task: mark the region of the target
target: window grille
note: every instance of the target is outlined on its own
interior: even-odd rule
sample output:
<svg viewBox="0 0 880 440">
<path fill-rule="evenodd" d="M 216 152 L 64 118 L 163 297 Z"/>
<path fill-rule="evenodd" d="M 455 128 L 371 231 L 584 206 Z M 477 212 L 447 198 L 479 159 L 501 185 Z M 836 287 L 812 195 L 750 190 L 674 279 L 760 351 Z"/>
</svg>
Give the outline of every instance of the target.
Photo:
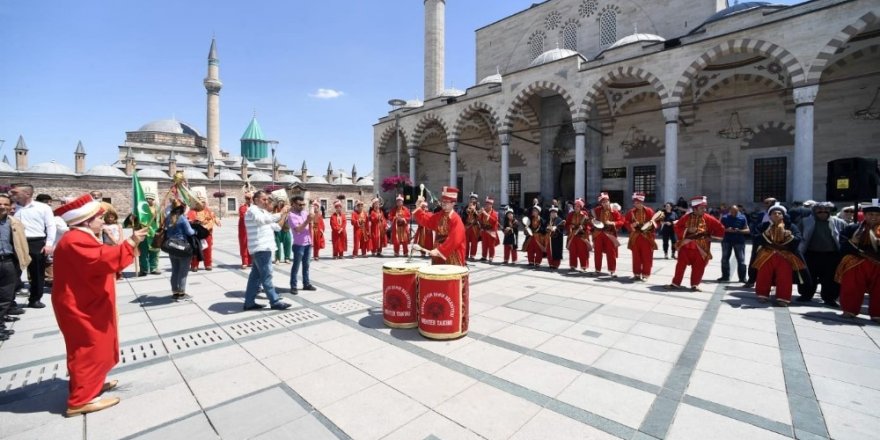
<svg viewBox="0 0 880 440">
<path fill-rule="evenodd" d="M 657 190 L 657 166 L 633 166 L 633 186 L 634 192 L 641 192 L 645 194 L 645 203 L 651 203 L 656 202 Z"/>
<path fill-rule="evenodd" d="M 754 159 L 754 179 L 753 202 L 760 202 L 769 197 L 773 197 L 783 202 L 787 193 L 787 157 L 773 157 L 769 158 Z"/>
<path fill-rule="evenodd" d="M 600 16 L 600 44 L 603 49 L 611 45 L 617 41 L 617 18 L 616 20 L 617 13 L 613 10 L 607 10 Z"/>
<path fill-rule="evenodd" d="M 570 23 L 564 28 L 562 32 L 563 42 L 563 48 L 570 50 L 577 51 L 577 31 L 576 24 Z"/>
</svg>

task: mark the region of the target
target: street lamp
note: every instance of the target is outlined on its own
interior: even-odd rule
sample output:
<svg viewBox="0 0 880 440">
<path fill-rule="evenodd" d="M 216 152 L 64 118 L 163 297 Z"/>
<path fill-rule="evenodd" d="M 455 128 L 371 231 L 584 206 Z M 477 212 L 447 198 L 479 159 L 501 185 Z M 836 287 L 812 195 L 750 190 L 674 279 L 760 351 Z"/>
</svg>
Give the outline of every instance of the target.
<svg viewBox="0 0 880 440">
<path fill-rule="evenodd" d="M 272 163 L 272 168 L 271 172 L 272 178 L 272 185 L 275 186 L 275 180 L 277 172 L 277 168 L 276 149 L 280 141 L 274 140 L 270 140 L 267 142 L 271 145 Z"/>
<path fill-rule="evenodd" d="M 402 175 L 401 174 L 400 165 L 400 129 L 399 124 L 400 114 L 396 112 L 395 117 L 396 145 L 396 171 L 398 176 Z M 406 101 L 399 99 L 392 99 L 388 101 L 389 105 L 393 106 L 395 110 L 400 107 L 406 104 Z"/>
</svg>

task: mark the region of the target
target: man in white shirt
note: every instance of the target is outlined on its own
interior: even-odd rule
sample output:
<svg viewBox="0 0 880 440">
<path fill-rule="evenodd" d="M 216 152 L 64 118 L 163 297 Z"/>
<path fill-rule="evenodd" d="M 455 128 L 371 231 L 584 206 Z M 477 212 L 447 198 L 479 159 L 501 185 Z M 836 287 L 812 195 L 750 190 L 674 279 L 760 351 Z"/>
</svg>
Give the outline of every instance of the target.
<svg viewBox="0 0 880 440">
<path fill-rule="evenodd" d="M 252 206 L 246 211 L 244 219 L 247 233 L 248 250 L 251 256 L 252 266 L 245 293 L 244 311 L 264 308 L 264 304 L 255 303 L 258 288 L 261 284 L 273 309 L 282 310 L 289 308 L 291 304 L 281 301 L 272 282 L 272 255 L 276 249 L 274 232 L 281 229 L 281 223 L 286 222 L 289 209 L 286 205 L 280 213 L 272 213 L 268 211 L 271 205 L 268 193 L 262 190 L 254 193 Z"/>
<path fill-rule="evenodd" d="M 16 203 L 14 217 L 24 224 L 31 262 L 27 268 L 30 281 L 29 298 L 29 308 L 44 308 L 45 306 L 41 301 L 45 285 L 45 268 L 48 256 L 54 249 L 56 230 L 54 215 L 51 208 L 46 204 L 33 200 L 33 186 L 28 184 L 16 184 L 10 191 L 10 196 Z"/>
</svg>

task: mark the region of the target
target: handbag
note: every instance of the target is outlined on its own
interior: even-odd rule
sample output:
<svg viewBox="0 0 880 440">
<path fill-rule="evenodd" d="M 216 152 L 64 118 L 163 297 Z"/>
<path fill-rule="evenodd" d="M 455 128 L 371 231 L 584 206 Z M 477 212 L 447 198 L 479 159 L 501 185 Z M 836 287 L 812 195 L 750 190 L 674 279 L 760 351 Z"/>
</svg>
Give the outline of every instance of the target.
<svg viewBox="0 0 880 440">
<path fill-rule="evenodd" d="M 162 245 L 165 240 L 165 228 L 161 228 L 155 233 L 150 245 L 150 249 L 161 249 Z"/>
<path fill-rule="evenodd" d="M 181 257 L 192 257 L 193 250 L 188 240 L 175 238 L 166 238 L 162 244 L 161 250 L 172 256 Z"/>
</svg>

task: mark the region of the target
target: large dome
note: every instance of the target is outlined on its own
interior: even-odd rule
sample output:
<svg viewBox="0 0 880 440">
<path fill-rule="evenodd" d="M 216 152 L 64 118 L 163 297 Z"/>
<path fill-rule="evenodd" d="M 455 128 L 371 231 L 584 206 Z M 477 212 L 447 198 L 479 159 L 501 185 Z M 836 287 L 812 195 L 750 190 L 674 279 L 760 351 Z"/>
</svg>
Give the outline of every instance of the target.
<svg viewBox="0 0 880 440">
<path fill-rule="evenodd" d="M 137 131 L 144 132 L 157 132 L 194 135 L 197 136 L 201 136 L 199 132 L 190 125 L 173 119 L 164 119 L 150 122 L 140 127 Z"/>
<path fill-rule="evenodd" d="M 125 173 L 117 168 L 109 165 L 97 165 L 88 170 L 85 174 L 89 176 L 104 177 L 127 177 Z"/>
<path fill-rule="evenodd" d="M 13 173 L 18 171 L 8 163 L 0 161 L 0 172 L 8 172 Z"/>
<path fill-rule="evenodd" d="M 547 51 L 543 53 L 534 59 L 529 65 L 529 67 L 533 67 L 548 63 L 576 55 L 581 55 L 577 52 L 572 50 L 559 48 L 555 48 Z"/>
<path fill-rule="evenodd" d="M 640 42 L 662 42 L 666 41 L 664 38 L 653 34 L 636 33 L 622 38 L 617 41 L 607 49 L 611 49 L 623 46 Z"/>
<path fill-rule="evenodd" d="M 241 182 L 242 180 L 239 174 L 227 170 L 223 170 L 216 175 L 214 180 L 221 181 L 232 181 Z"/>
<path fill-rule="evenodd" d="M 144 168 L 138 171 L 138 177 L 142 179 L 170 179 L 170 177 L 163 171 L 159 169 L 155 168 Z"/>
<path fill-rule="evenodd" d="M 58 174 L 75 175 L 74 171 L 67 167 L 61 164 L 52 161 L 37 164 L 29 168 L 28 172 L 32 173 L 49 174 Z"/>
<path fill-rule="evenodd" d="M 733 15 L 757 8 L 770 7 L 777 7 L 781 8 L 786 6 L 780 5 L 775 5 L 768 2 L 742 2 L 719 11 L 712 15 L 702 23 L 701 27 L 709 23 L 717 21 Z"/>
<path fill-rule="evenodd" d="M 249 181 L 255 183 L 273 182 L 272 176 L 264 172 L 260 171 L 256 171 L 251 173 L 249 177 Z"/>
</svg>

